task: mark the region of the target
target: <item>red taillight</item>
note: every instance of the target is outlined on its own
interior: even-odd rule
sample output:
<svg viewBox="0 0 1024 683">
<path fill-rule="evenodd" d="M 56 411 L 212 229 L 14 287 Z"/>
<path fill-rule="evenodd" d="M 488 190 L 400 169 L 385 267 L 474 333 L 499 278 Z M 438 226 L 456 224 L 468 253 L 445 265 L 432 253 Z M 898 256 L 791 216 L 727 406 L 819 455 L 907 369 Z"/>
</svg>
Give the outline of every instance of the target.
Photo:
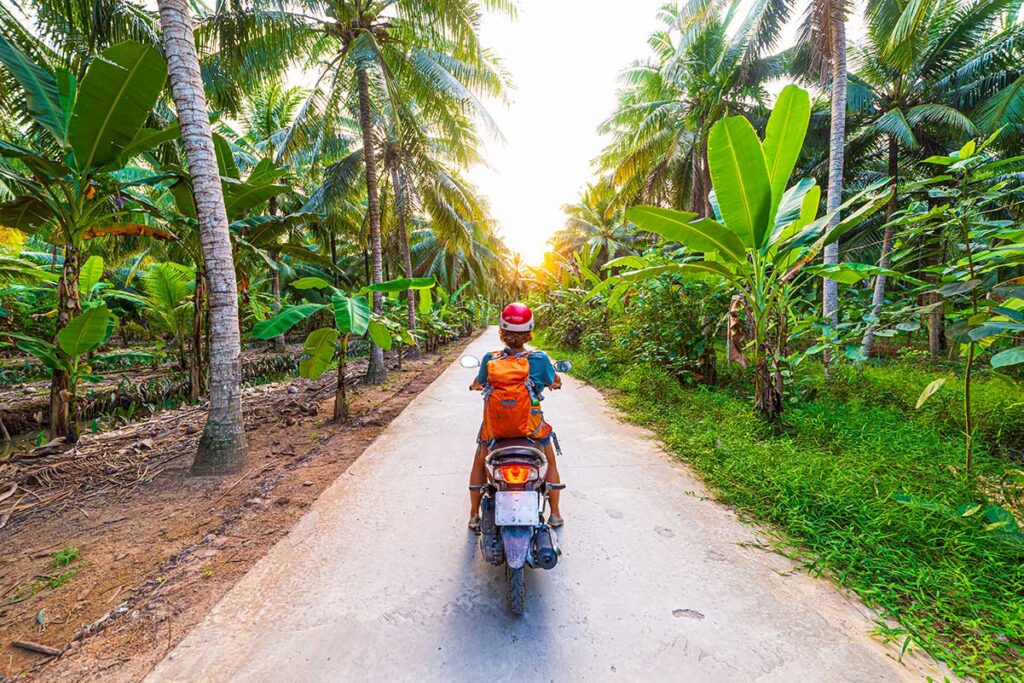
<svg viewBox="0 0 1024 683">
<path fill-rule="evenodd" d="M 500 467 L 502 478 L 506 483 L 515 484 L 522 484 L 527 482 L 529 478 L 531 468 L 526 465 L 513 464 Z"/>
</svg>

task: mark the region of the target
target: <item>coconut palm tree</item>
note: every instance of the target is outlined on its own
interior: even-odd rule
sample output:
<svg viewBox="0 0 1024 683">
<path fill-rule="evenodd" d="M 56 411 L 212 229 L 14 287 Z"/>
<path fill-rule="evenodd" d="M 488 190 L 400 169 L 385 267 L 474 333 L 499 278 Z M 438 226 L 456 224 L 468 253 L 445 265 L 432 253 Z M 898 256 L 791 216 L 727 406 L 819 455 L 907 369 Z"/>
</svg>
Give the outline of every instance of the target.
<svg viewBox="0 0 1024 683">
<path fill-rule="evenodd" d="M 811 0 L 802 28 L 801 43 L 806 47 L 808 63 L 806 68 L 817 82 L 826 82 L 830 92 L 830 120 L 828 144 L 828 174 L 826 210 L 832 217 L 832 228 L 842 220 L 837 209 L 842 203 L 846 129 L 847 97 L 847 55 L 846 24 L 847 0 Z M 838 283 L 825 277 L 822 284 L 822 316 L 834 326 L 838 324 Z M 824 247 L 822 258 L 824 265 L 837 264 L 839 259 L 839 240 Z M 827 349 L 823 356 L 826 367 L 830 364 L 830 355 Z"/>
<path fill-rule="evenodd" d="M 188 6 L 186 0 L 159 0 L 159 11 L 172 94 L 188 161 L 195 206 L 200 229 L 208 291 L 210 339 L 210 404 L 208 416 L 192 468 L 193 474 L 222 474 L 239 471 L 246 464 L 247 448 L 241 402 L 241 352 L 236 279 L 229 228 L 216 152 L 212 135 L 200 68 Z"/>
<path fill-rule="evenodd" d="M 476 94 L 501 96 L 506 81 L 493 55 L 481 47 L 477 38 L 481 13 L 480 4 L 474 0 L 451 0 L 446 2 L 334 0 L 325 3 L 301 0 L 294 11 L 219 11 L 208 19 L 211 35 L 216 35 L 225 70 L 253 71 L 253 54 L 264 57 L 262 68 L 279 69 L 301 58 L 316 76 L 285 141 L 286 146 L 302 140 L 321 141 L 347 113 L 348 102 L 357 104 L 366 192 L 366 212 L 372 261 L 371 280 L 376 283 L 383 280 L 383 249 L 381 227 L 379 150 L 373 145 L 382 110 L 381 96 L 401 102 L 415 101 L 418 108 L 429 116 L 455 102 L 492 125 Z M 372 345 L 367 381 L 381 381 L 384 371 L 382 350 Z M 382 313 L 382 293 L 374 292 L 374 312 Z M 511 13 L 512 5 L 500 2 L 488 5 Z M 391 109 L 403 109 L 397 101 Z"/>
<path fill-rule="evenodd" d="M 563 206 L 563 211 L 567 216 L 566 225 L 551 238 L 551 245 L 555 252 L 564 255 L 586 251 L 593 264 L 597 267 L 621 255 L 635 253 L 636 233 L 625 224 L 621 211 L 614 210 L 615 190 L 609 179 L 602 179 L 585 187 L 576 203 Z"/>
<path fill-rule="evenodd" d="M 1007 125 L 1015 124 L 1013 112 L 1024 109 L 1024 24 L 1015 18 L 1007 21 L 1007 13 L 1020 4 L 1007 0 L 982 0 L 969 4 L 950 0 L 871 2 L 866 15 L 866 40 L 854 49 L 855 73 L 850 82 L 850 110 L 860 127 L 850 145 L 879 149 L 894 187 L 904 156 L 938 153 L 980 132 L 989 133 Z M 879 266 L 888 268 L 894 239 L 892 224 L 884 229 Z M 873 313 L 879 313 L 885 298 L 886 278 L 882 274 L 875 278 L 872 301 Z M 870 353 L 874 338 L 872 325 L 861 342 L 864 354 Z M 934 347 L 939 323 L 934 321 L 932 339 Z M 890 217 L 896 206 L 895 194 L 888 210 Z M 1010 145 L 1015 137 L 1007 136 Z"/>
<path fill-rule="evenodd" d="M 788 2 L 777 0 L 754 3 L 743 17 L 735 15 L 740 5 L 719 0 L 691 0 L 680 7 L 664 6 L 658 14 L 665 27 L 651 36 L 648 42 L 655 56 L 650 59 L 633 63 L 622 75 L 623 86 L 615 113 L 601 126 L 601 132 L 611 134 L 612 141 L 599 158 L 601 169 L 612 173 L 619 196 L 614 208 L 620 208 L 640 200 L 678 207 L 690 207 L 704 217 L 712 214 L 708 195 L 711 189 L 706 157 L 706 139 L 714 122 L 730 115 L 764 116 L 762 104 L 767 98 L 764 82 L 784 73 L 784 59 L 771 53 L 788 13 Z"/>
</svg>

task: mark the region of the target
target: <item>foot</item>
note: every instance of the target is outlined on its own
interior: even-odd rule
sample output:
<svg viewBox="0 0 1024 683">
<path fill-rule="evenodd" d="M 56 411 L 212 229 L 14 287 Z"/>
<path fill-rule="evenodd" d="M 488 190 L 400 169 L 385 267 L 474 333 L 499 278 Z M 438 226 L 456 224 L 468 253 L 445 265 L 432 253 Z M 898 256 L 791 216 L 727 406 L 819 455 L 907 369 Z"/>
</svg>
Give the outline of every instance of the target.
<svg viewBox="0 0 1024 683">
<path fill-rule="evenodd" d="M 470 518 L 468 525 L 469 529 L 476 534 L 480 533 L 480 515 L 475 515 Z"/>
<path fill-rule="evenodd" d="M 563 518 L 559 515 L 555 514 L 550 514 L 548 520 L 548 525 L 553 528 L 557 528 L 563 526 L 564 522 Z"/>
</svg>

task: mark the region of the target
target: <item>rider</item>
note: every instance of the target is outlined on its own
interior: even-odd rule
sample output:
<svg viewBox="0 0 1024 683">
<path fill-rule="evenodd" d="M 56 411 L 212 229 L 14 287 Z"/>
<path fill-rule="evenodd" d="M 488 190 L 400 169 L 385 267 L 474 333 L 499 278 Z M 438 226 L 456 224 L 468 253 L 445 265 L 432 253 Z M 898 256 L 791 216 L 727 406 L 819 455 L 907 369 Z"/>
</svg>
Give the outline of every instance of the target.
<svg viewBox="0 0 1024 683">
<path fill-rule="evenodd" d="M 525 344 L 532 340 L 534 323 L 532 312 L 529 307 L 521 303 L 511 303 L 501 312 L 499 337 L 506 346 L 505 353 L 518 354 L 525 352 Z M 542 399 L 541 394 L 544 388 L 561 389 L 562 383 L 546 353 L 534 350 L 528 357 L 530 377 L 538 400 Z M 477 486 L 486 483 L 485 457 L 487 452 L 486 446 L 478 435 L 478 443 L 470 478 L 470 486 Z M 552 445 L 553 431 L 545 438 L 537 440 L 544 448 L 548 464 L 546 483 L 560 483 L 555 451 Z M 552 527 L 559 527 L 564 523 L 559 510 L 559 490 L 552 490 L 549 495 L 551 512 L 547 523 Z M 469 528 L 479 532 L 480 518 L 478 513 L 482 496 L 480 491 L 470 490 L 471 508 Z M 487 365 L 493 354 L 487 352 L 482 359 L 477 378 L 469 389 L 480 390 L 487 382 Z"/>
</svg>

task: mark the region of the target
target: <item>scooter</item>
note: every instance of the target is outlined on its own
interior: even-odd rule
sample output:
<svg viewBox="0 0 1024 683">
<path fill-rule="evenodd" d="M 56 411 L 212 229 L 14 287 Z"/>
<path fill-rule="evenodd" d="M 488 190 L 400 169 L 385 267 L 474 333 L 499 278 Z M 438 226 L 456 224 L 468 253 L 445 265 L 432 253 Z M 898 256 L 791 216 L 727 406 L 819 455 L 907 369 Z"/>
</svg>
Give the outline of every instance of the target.
<svg viewBox="0 0 1024 683">
<path fill-rule="evenodd" d="M 487 482 L 469 489 L 481 492 L 479 543 L 483 559 L 493 565 L 505 567 L 509 606 L 512 613 L 518 616 L 524 614 L 526 602 L 525 569 L 529 567 L 549 570 L 555 567 L 561 554 L 556 533 L 545 521 L 550 491 L 565 489 L 565 485 L 545 483 L 547 460 L 543 446 L 529 438 L 495 439 L 490 445 L 485 460 Z M 459 362 L 463 368 L 479 368 L 480 360 L 473 356 L 463 356 Z M 556 372 L 567 373 L 573 368 L 571 361 L 559 361 L 553 364 Z"/>
</svg>

